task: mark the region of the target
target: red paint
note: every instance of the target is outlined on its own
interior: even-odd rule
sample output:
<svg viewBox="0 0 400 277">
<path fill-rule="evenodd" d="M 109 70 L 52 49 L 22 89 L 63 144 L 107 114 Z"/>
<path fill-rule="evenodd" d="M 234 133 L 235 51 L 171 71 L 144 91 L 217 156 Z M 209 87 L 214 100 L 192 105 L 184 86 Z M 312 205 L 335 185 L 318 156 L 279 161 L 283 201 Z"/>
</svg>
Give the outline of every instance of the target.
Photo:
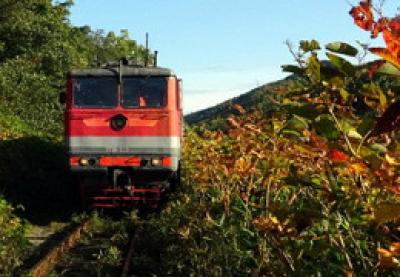
<svg viewBox="0 0 400 277">
<path fill-rule="evenodd" d="M 99 165 L 104 167 L 115 166 L 132 166 L 139 167 L 140 165 L 141 159 L 138 157 L 101 157 L 99 160 Z"/>
<path fill-rule="evenodd" d="M 149 188 L 143 187 L 139 188 L 133 187 L 131 189 L 111 188 L 99 189 L 90 193 L 94 196 L 88 198 L 90 208 L 115 208 L 132 207 L 134 203 L 141 202 L 147 203 L 156 208 L 161 198 L 161 190 L 158 188 Z M 128 191 L 130 192 L 128 195 Z"/>
<path fill-rule="evenodd" d="M 75 108 L 72 104 L 72 80 L 68 80 L 67 85 L 67 99 L 66 103 L 67 109 L 65 116 L 65 129 L 66 137 L 73 136 L 168 136 L 182 136 L 182 111 L 179 104 L 179 95 L 177 85 L 177 81 L 175 77 L 169 77 L 167 84 L 167 106 L 160 108 L 149 108 L 143 107 L 127 109 L 121 106 L 111 109 L 89 109 Z M 117 114 L 123 114 L 127 119 L 127 126 L 118 132 L 110 128 L 110 119 Z"/>
<path fill-rule="evenodd" d="M 65 115 L 65 135 L 67 139 L 72 136 L 79 137 L 182 137 L 183 117 L 180 95 L 181 95 L 179 83 L 176 77 L 167 77 L 167 89 L 166 106 L 158 108 L 147 108 L 145 102 L 140 100 L 140 107 L 127 109 L 120 105 L 111 109 L 87 109 L 77 108 L 73 106 L 73 82 L 70 78 L 67 82 L 66 112 Z M 137 202 L 148 203 L 154 207 L 157 207 L 161 196 L 161 189 L 157 187 L 143 187 L 137 188 L 133 186 L 128 190 L 125 188 L 109 186 L 101 187 L 99 186 L 85 187 L 81 183 L 81 191 L 84 207 L 99 208 L 112 208 L 131 207 Z M 140 167 L 141 162 L 141 158 L 132 153 L 128 156 L 109 156 L 104 152 L 105 156 L 99 157 L 97 166 L 104 167 Z M 126 126 L 122 130 L 118 131 L 113 130 L 110 126 L 110 119 L 119 114 L 127 118 Z M 173 161 L 171 157 L 164 157 L 162 161 L 162 167 L 171 167 Z M 74 166 L 79 166 L 80 157 L 72 156 L 69 163 Z M 121 89 L 118 87 L 118 99 L 121 99 Z"/>
</svg>

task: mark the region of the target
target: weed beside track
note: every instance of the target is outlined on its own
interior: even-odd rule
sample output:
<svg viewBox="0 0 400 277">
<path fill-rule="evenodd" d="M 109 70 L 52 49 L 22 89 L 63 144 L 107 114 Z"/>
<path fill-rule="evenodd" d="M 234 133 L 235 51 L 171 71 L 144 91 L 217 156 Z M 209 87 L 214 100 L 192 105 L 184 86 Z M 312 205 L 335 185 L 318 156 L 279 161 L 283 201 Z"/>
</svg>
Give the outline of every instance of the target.
<svg viewBox="0 0 400 277">
<path fill-rule="evenodd" d="M 68 253 L 64 255 L 51 274 L 51 276 L 120 276 L 123 270 L 125 263 L 125 257 L 128 252 L 131 238 L 134 238 L 134 234 L 139 221 L 135 213 L 123 215 L 123 218 L 115 219 L 95 214 L 90 218 L 90 228 L 85 232 L 77 245 Z"/>
</svg>

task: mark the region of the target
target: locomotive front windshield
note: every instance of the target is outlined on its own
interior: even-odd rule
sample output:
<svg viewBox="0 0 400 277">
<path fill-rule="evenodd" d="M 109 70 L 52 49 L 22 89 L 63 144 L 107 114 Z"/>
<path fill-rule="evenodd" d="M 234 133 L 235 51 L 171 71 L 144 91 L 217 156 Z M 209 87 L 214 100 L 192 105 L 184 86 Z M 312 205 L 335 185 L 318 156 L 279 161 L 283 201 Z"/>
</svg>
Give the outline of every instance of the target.
<svg viewBox="0 0 400 277">
<path fill-rule="evenodd" d="M 165 78 L 161 77 L 154 77 L 149 76 L 145 77 L 129 77 L 123 78 L 122 106 L 128 108 L 149 107 L 153 107 L 155 108 L 165 106 L 166 99 L 167 83 Z"/>
<path fill-rule="evenodd" d="M 122 78 L 121 97 L 118 97 L 118 79 L 114 77 L 84 77 L 76 78 L 73 83 L 73 102 L 75 107 L 82 108 L 114 108 L 118 106 L 118 98 L 121 102 L 120 104 L 125 108 L 135 108 L 148 107 L 152 108 L 163 107 L 166 103 L 167 81 L 165 77 L 147 76 L 138 76 L 132 77 L 128 76 Z"/>
<path fill-rule="evenodd" d="M 113 108 L 117 106 L 118 99 L 117 88 L 118 83 L 116 78 L 110 77 L 82 77 L 74 80 L 73 86 L 74 96 L 74 105 L 81 108 Z"/>
</svg>

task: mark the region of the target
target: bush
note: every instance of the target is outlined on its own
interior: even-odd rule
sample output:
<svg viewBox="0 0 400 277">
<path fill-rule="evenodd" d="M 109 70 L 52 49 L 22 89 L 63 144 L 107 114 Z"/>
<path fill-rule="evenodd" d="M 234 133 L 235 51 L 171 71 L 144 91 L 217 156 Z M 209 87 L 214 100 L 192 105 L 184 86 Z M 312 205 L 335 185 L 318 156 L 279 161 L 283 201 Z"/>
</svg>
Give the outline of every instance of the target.
<svg viewBox="0 0 400 277">
<path fill-rule="evenodd" d="M 204 275 L 230 276 L 255 275 L 301 275 L 310 276 L 359 274 L 364 275 L 390 275 L 398 276 L 400 245 L 394 238 L 398 238 L 400 224 L 398 174 L 399 170 L 397 110 L 395 117 L 382 121 L 397 96 L 386 87 L 387 77 L 368 79 L 372 64 L 358 67 L 331 53 L 329 63 L 320 61 L 317 55 L 320 47 L 317 41 L 302 41 L 296 59 L 300 65 L 283 67 L 298 74 L 298 81 L 290 87 L 280 88 L 275 92 L 279 101 L 266 118 L 262 112 L 248 112 L 236 104 L 237 116 L 228 116 L 226 129 L 207 130 L 203 127 L 186 131 L 183 162 L 183 187 L 181 193 L 160 216 L 149 222 L 142 250 L 135 259 L 139 274 Z M 350 49 L 352 55 L 356 49 L 346 44 L 335 43 L 342 49 Z M 329 43 L 326 50 L 339 51 Z"/>
<path fill-rule="evenodd" d="M 12 270 L 21 265 L 21 259 L 28 243 L 24 235 L 26 230 L 25 226 L 18 217 L 14 214 L 14 210 L 10 204 L 0 195 L 0 275 L 6 275 L 11 274 Z"/>
</svg>

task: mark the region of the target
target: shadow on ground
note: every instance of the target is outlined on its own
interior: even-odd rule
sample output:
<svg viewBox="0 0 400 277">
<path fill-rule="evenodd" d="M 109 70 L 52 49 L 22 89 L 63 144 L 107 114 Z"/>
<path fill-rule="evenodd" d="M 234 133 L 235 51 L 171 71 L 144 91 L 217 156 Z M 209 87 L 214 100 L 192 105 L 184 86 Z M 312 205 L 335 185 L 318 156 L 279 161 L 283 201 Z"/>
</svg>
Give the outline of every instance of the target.
<svg viewBox="0 0 400 277">
<path fill-rule="evenodd" d="M 66 221 L 75 213 L 79 211 L 79 201 L 76 184 L 70 175 L 68 170 L 67 157 L 62 143 L 57 143 L 47 139 L 35 137 L 26 137 L 17 139 L 0 141 L 0 193 L 4 194 L 7 199 L 16 206 L 23 207 L 15 211 L 18 215 L 36 225 L 46 225 L 53 221 Z"/>
</svg>

